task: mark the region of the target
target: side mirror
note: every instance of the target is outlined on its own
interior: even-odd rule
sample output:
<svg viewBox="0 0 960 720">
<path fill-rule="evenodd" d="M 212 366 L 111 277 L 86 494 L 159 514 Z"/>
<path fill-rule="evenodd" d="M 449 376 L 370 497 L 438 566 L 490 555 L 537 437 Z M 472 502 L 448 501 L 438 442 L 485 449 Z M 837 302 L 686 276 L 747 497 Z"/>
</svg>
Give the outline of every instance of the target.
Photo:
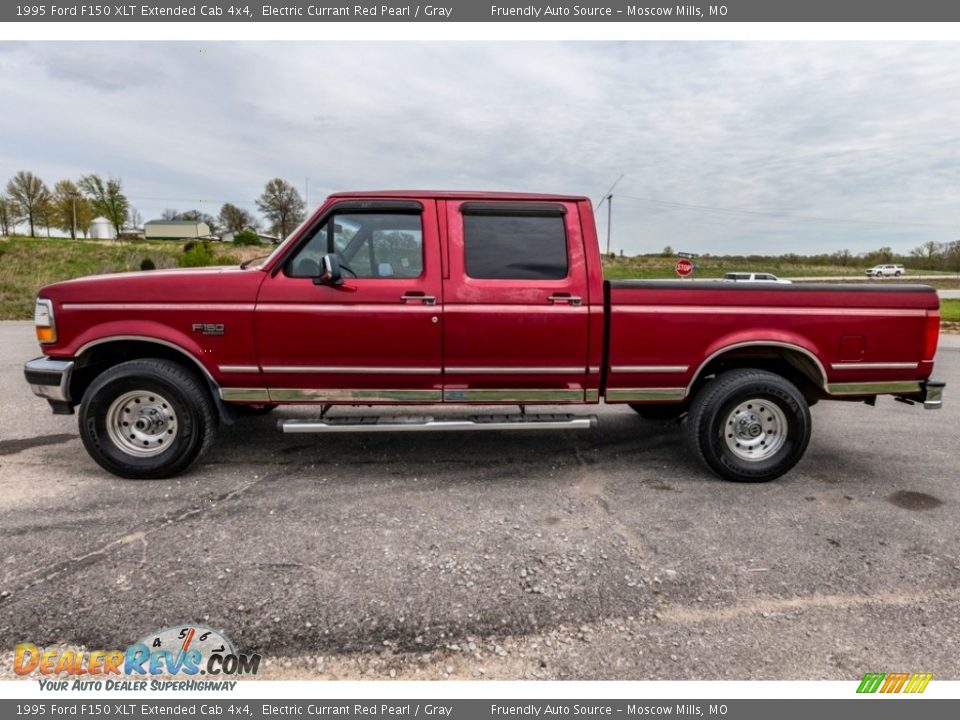
<svg viewBox="0 0 960 720">
<path fill-rule="evenodd" d="M 325 285 L 338 286 L 343 284 L 343 278 L 338 257 L 332 253 L 328 253 L 322 257 L 322 267 L 320 275 L 314 279 L 314 283 L 318 285 Z"/>
</svg>

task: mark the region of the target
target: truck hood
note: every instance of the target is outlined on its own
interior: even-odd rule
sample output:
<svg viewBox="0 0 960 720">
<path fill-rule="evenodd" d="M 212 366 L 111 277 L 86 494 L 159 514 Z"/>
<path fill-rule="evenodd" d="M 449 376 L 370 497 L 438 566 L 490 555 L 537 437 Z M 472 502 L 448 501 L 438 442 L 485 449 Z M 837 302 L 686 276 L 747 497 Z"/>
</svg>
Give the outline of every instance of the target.
<svg viewBox="0 0 960 720">
<path fill-rule="evenodd" d="M 237 266 L 225 266 L 182 269 L 129 272 L 82 277 L 48 285 L 40 289 L 37 296 L 51 299 L 60 304 L 67 302 L 129 303 L 145 302 L 253 302 L 260 284 L 266 275 L 256 268 L 241 269 Z"/>
</svg>

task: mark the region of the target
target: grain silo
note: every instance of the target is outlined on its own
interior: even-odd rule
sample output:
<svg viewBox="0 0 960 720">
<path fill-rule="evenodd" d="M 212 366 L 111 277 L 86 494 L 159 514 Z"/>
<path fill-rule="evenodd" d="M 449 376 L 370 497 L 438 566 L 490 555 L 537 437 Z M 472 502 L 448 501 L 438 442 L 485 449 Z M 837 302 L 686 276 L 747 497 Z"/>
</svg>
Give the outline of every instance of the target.
<svg viewBox="0 0 960 720">
<path fill-rule="evenodd" d="M 91 239 L 111 240 L 116 239 L 116 233 L 115 229 L 110 221 L 103 217 L 97 217 L 91 222 L 90 235 Z"/>
</svg>

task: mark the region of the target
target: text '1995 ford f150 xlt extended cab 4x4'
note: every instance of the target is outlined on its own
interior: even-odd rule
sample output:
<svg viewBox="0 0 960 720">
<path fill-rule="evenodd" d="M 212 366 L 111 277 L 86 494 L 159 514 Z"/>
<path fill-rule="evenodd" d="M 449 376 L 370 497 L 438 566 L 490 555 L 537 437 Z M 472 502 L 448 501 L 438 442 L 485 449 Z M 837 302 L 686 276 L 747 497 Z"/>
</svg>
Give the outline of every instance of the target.
<svg viewBox="0 0 960 720">
<path fill-rule="evenodd" d="M 317 418 L 279 420 L 284 432 L 572 429 L 593 426 L 595 416 L 525 413 L 530 405 L 626 403 L 644 417 L 682 417 L 694 452 L 719 475 L 737 481 L 766 481 L 785 473 L 803 457 L 811 435 L 810 405 L 823 399 L 873 402 L 883 394 L 937 408 L 944 385 L 930 379 L 939 333 L 939 297 L 930 287 L 747 283 L 712 281 L 604 281 L 592 207 L 584 197 L 496 193 L 393 191 L 344 193 L 331 196 L 317 212 L 268 257 L 254 266 L 116 274 L 62 282 L 41 288 L 36 304 L 36 331 L 45 356 L 26 363 L 26 382 L 59 413 L 72 413 L 79 404 L 80 435 L 90 455 L 108 471 L 127 478 L 162 478 L 184 471 L 212 444 L 217 426 L 245 412 L 265 412 L 280 404 L 318 405 Z M 386 406 L 441 405 L 438 415 L 326 415 L 337 405 Z M 520 412 L 463 416 L 462 407 L 520 405 Z M 442 405 L 461 411 L 444 419 Z"/>
</svg>

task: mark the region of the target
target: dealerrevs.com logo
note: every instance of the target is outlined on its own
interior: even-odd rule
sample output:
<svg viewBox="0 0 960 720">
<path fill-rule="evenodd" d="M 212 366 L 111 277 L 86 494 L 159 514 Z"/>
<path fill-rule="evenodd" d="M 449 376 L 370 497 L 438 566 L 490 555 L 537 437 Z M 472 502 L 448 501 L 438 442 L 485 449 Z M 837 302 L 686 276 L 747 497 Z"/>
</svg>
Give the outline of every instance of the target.
<svg viewBox="0 0 960 720">
<path fill-rule="evenodd" d="M 164 629 L 148 635 L 124 649 L 96 650 L 44 649 L 32 643 L 20 643 L 15 647 L 14 672 L 20 676 L 40 675 L 45 689 L 102 689 L 113 690 L 146 689 L 146 680 L 132 682 L 111 680 L 112 676 L 127 676 L 132 678 L 162 676 L 210 677 L 256 675 L 259 669 L 261 655 L 254 653 L 238 653 L 230 639 L 221 632 L 198 625 L 184 625 Z M 235 682 L 199 682 L 184 683 L 151 681 L 151 689 L 222 689 L 231 689 Z"/>
</svg>

